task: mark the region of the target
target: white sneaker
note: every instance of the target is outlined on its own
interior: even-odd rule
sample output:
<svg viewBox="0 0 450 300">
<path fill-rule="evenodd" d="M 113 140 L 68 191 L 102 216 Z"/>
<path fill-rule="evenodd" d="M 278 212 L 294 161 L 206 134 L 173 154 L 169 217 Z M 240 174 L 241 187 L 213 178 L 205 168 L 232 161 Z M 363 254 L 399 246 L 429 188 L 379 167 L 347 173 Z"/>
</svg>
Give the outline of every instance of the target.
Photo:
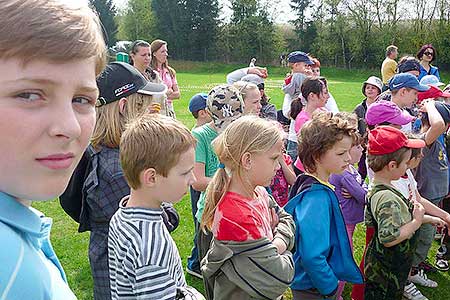
<svg viewBox="0 0 450 300">
<path fill-rule="evenodd" d="M 408 280 L 416 284 L 426 287 L 435 288 L 438 286 L 437 282 L 427 278 L 427 276 L 424 271 L 425 270 L 419 269 L 417 274 L 413 275 L 414 276 L 409 276 Z"/>
<path fill-rule="evenodd" d="M 409 300 L 428 300 L 417 288 L 412 282 L 405 286 L 403 294 L 403 297 Z"/>
</svg>

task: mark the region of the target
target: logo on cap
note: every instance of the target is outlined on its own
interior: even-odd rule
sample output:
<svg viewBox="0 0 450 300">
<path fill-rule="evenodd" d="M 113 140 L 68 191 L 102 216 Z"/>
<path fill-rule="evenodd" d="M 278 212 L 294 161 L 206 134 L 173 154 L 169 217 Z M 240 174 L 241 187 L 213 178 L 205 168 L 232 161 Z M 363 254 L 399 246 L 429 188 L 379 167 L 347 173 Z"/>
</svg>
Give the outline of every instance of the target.
<svg viewBox="0 0 450 300">
<path fill-rule="evenodd" d="M 116 97 L 117 97 L 131 90 L 135 87 L 134 83 L 130 83 L 128 84 L 127 84 L 119 88 L 114 91 Z"/>
</svg>

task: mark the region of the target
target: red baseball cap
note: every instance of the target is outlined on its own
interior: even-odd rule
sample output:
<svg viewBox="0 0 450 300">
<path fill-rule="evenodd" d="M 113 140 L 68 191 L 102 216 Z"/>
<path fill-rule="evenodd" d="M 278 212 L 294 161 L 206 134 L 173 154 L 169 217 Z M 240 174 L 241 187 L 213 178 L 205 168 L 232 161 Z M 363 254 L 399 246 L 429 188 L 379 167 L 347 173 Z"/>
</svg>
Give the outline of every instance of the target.
<svg viewBox="0 0 450 300">
<path fill-rule="evenodd" d="M 392 153 L 404 147 L 411 148 L 422 148 L 426 145 L 424 141 L 420 139 L 408 139 L 404 133 L 398 129 L 390 126 L 379 126 L 369 132 L 368 139 L 368 153 L 374 155 L 382 155 Z"/>
<path fill-rule="evenodd" d="M 419 92 L 417 98 L 418 96 L 418 100 L 417 103 L 419 103 L 425 99 L 433 98 L 431 99 L 433 99 L 441 97 L 448 98 L 450 98 L 450 93 L 446 92 L 443 92 L 439 87 L 431 85 L 429 85 L 430 87 L 430 89 L 424 92 Z"/>
</svg>

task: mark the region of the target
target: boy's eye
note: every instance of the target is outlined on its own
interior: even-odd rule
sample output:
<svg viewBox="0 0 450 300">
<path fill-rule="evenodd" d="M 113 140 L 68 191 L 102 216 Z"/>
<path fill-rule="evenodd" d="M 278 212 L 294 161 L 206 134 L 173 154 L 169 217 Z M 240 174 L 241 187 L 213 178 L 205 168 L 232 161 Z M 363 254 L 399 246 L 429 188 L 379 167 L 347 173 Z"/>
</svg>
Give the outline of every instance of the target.
<svg viewBox="0 0 450 300">
<path fill-rule="evenodd" d="M 84 104 L 90 104 L 94 105 L 94 100 L 93 102 L 90 98 L 84 97 L 76 97 L 71 100 L 75 103 Z"/>
<path fill-rule="evenodd" d="M 25 92 L 18 94 L 16 97 L 20 98 L 25 101 L 28 102 L 36 101 L 37 100 L 42 99 L 42 96 L 40 94 L 28 92 Z"/>
</svg>

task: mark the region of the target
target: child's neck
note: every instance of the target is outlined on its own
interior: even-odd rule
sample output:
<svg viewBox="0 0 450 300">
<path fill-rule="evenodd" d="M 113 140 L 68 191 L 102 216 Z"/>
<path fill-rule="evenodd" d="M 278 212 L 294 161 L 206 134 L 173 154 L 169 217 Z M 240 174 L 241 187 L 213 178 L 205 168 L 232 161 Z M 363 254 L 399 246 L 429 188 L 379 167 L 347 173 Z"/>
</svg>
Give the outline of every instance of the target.
<svg viewBox="0 0 450 300">
<path fill-rule="evenodd" d="M 248 198 L 254 198 L 254 191 L 256 187 L 257 186 L 251 186 L 251 183 L 245 184 L 241 177 L 237 176 L 233 176 L 232 175 L 228 191 L 229 190 L 231 192 L 236 193 Z"/>
<path fill-rule="evenodd" d="M 386 173 L 382 170 L 383 171 L 375 172 L 373 180 L 375 182 L 381 183 L 390 186 L 392 186 L 392 182 L 391 184 L 392 179 L 388 174 L 384 174 Z"/>
<path fill-rule="evenodd" d="M 395 104 L 401 109 L 403 109 L 404 108 L 402 104 L 400 99 L 396 96 L 393 95 L 391 98 L 391 101 Z"/>
<path fill-rule="evenodd" d="M 209 121 L 204 119 L 198 118 L 196 122 L 196 127 L 198 127 L 203 126 L 203 125 L 208 123 Z"/>
<path fill-rule="evenodd" d="M 161 202 L 156 200 L 154 196 L 150 193 L 141 189 L 136 189 L 138 190 L 131 189 L 129 198 L 126 207 L 140 207 L 144 208 L 157 209 L 161 207 Z"/>
<path fill-rule="evenodd" d="M 305 112 L 308 113 L 309 117 L 311 117 L 314 112 L 318 107 L 314 105 L 309 102 L 307 102 L 307 104 L 305 106 Z"/>
<path fill-rule="evenodd" d="M 330 173 L 325 170 L 318 165 L 315 172 L 311 172 L 310 174 L 316 177 L 320 180 L 324 182 L 328 182 L 330 174 Z"/>
</svg>

